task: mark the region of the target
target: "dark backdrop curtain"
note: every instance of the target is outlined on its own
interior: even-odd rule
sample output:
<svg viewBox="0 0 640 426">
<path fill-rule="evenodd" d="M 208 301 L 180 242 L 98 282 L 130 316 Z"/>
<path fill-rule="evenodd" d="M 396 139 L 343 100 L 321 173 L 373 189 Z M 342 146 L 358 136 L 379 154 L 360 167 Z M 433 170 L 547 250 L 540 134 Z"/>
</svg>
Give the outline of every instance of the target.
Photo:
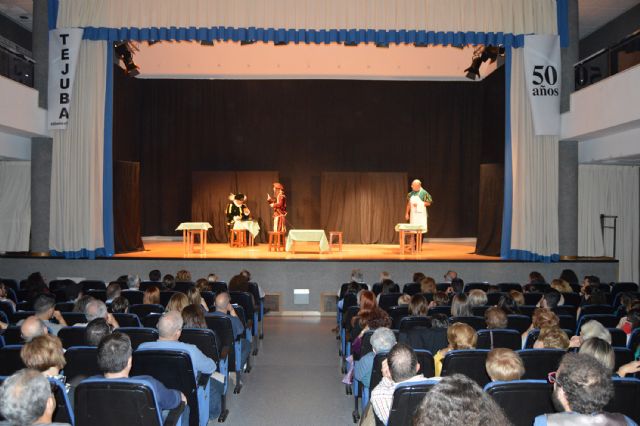
<svg viewBox="0 0 640 426">
<path fill-rule="evenodd" d="M 117 253 L 145 250 L 141 238 L 140 215 L 140 164 L 135 162 L 115 161 L 113 166 L 113 183 L 114 233 L 115 249 Z"/>
<path fill-rule="evenodd" d="M 482 164 L 480 167 L 480 182 L 478 216 L 478 232 L 475 253 L 490 256 L 500 256 L 503 208 L 504 186 L 504 168 L 503 164 Z"/>
<path fill-rule="evenodd" d="M 397 236 L 394 227 L 397 223 L 404 221 L 404 211 L 406 204 L 406 187 L 407 177 L 406 173 L 383 173 L 333 172 L 321 174 L 321 227 L 328 231 L 334 230 L 343 232 L 343 238 L 346 243 L 368 244 L 377 243 L 388 243 L 397 242 Z"/>
<path fill-rule="evenodd" d="M 272 183 L 278 180 L 278 173 L 273 171 L 259 172 L 216 172 L 201 171 L 192 173 L 192 186 L 191 217 L 188 221 L 209 222 L 213 227 L 208 233 L 208 242 L 228 242 L 225 211 L 229 202 L 228 194 L 241 192 L 248 196 L 247 206 L 251 211 L 253 217 L 260 224 L 261 230 L 259 237 L 266 242 L 266 232 L 272 229 L 270 224 L 271 210 L 266 201 L 266 195 L 272 191 Z"/>
<path fill-rule="evenodd" d="M 430 237 L 469 237 L 477 234 L 480 163 L 504 162 L 504 72 L 502 68 L 479 82 L 325 80 L 172 80 L 126 78 L 116 68 L 114 88 L 114 158 L 141 162 L 142 235 L 174 235 L 177 224 L 191 219 L 192 171 L 247 171 L 276 170 L 286 187 L 289 207 L 288 221 L 297 228 L 321 228 L 320 184 L 322 172 L 405 172 L 407 176 L 403 192 L 408 192 L 410 179 L 420 178 L 435 200 L 430 210 Z"/>
</svg>

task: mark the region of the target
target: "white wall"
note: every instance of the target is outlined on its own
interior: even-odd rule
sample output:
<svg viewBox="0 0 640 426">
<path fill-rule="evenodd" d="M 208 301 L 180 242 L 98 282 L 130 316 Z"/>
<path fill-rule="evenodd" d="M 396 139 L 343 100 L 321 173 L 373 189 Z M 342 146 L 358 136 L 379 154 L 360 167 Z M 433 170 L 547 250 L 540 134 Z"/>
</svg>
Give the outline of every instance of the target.
<svg viewBox="0 0 640 426">
<path fill-rule="evenodd" d="M 16 135 L 0 131 L 0 159 L 4 160 L 8 159 L 15 160 L 31 160 L 31 139 L 28 137 Z"/>
</svg>

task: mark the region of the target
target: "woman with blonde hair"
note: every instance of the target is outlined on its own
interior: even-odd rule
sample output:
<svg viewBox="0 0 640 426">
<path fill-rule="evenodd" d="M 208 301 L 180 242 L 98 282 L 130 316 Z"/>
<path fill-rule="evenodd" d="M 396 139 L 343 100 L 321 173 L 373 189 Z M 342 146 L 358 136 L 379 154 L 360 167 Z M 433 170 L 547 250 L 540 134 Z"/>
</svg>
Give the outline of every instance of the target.
<svg viewBox="0 0 640 426">
<path fill-rule="evenodd" d="M 463 293 L 455 295 L 452 300 L 451 309 L 451 316 L 454 317 L 469 316 L 473 316 L 473 314 L 469 298 Z"/>
<path fill-rule="evenodd" d="M 553 279 L 550 286 L 554 289 L 561 293 L 571 293 L 574 291 L 573 290 L 570 284 L 566 281 L 562 279 Z"/>
<path fill-rule="evenodd" d="M 144 291 L 143 298 L 143 304 L 160 304 L 160 291 L 158 287 L 156 286 L 150 286 Z"/>
<path fill-rule="evenodd" d="M 559 327 L 559 319 L 557 315 L 552 311 L 546 308 L 536 308 L 533 313 L 532 318 L 532 322 L 530 326 L 522 335 L 523 345 L 528 335 L 532 330 L 536 329 L 541 330 L 545 328 L 554 327 Z"/>
<path fill-rule="evenodd" d="M 435 280 L 431 277 L 424 277 L 420 282 L 421 293 L 426 293 L 435 294 L 437 290 Z"/>
<path fill-rule="evenodd" d="M 197 288 L 193 287 L 188 290 L 187 295 L 188 301 L 189 299 L 189 304 L 196 305 L 200 306 L 204 311 L 208 313 L 209 309 L 207 305 L 202 297 L 200 292 Z"/>
<path fill-rule="evenodd" d="M 467 324 L 458 322 L 451 325 L 447 331 L 447 336 L 448 346 L 440 350 L 434 355 L 435 375 L 437 377 L 441 376 L 442 365 L 442 361 L 447 353 L 452 350 L 475 349 L 477 342 L 477 335 L 474 329 Z"/>
<path fill-rule="evenodd" d="M 38 370 L 44 375 L 48 377 L 58 377 L 66 364 L 63 347 L 59 338 L 50 334 L 46 334 L 41 336 L 36 337 L 32 340 L 24 345 L 20 352 L 20 356 L 26 367 Z"/>
<path fill-rule="evenodd" d="M 408 309 L 409 315 L 416 316 L 427 316 L 428 308 L 428 303 L 426 299 L 423 295 L 419 294 L 414 294 L 411 298 Z"/>
<path fill-rule="evenodd" d="M 165 311 L 168 312 L 175 311 L 181 313 L 184 308 L 189 305 L 189 301 L 187 297 L 184 293 L 176 292 L 170 299 L 168 303 Z"/>
<path fill-rule="evenodd" d="M 525 305 L 525 301 L 524 294 L 521 292 L 517 290 L 511 290 L 509 293 L 510 295 L 518 306 L 520 306 Z"/>
<path fill-rule="evenodd" d="M 487 304 L 488 300 L 486 293 L 480 289 L 474 289 L 469 292 L 468 297 L 469 302 L 472 307 L 484 306 Z"/>
<path fill-rule="evenodd" d="M 569 338 L 565 332 L 557 326 L 549 326 L 541 329 L 538 337 L 533 346 L 534 349 L 557 349 L 566 350 L 569 348 L 570 342 Z"/>
<path fill-rule="evenodd" d="M 184 269 L 179 271 L 176 274 L 175 281 L 178 282 L 190 282 L 192 278 L 190 272 Z"/>
</svg>

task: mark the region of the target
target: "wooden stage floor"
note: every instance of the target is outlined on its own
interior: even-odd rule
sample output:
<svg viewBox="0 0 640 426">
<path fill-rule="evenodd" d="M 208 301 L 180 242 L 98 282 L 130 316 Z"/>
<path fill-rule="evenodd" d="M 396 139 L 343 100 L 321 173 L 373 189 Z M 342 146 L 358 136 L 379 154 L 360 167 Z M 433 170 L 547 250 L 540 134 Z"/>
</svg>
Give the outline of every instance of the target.
<svg viewBox="0 0 640 426">
<path fill-rule="evenodd" d="M 306 246 L 299 242 L 295 254 L 287 252 L 268 252 L 268 244 L 260 244 L 253 247 L 237 248 L 232 248 L 227 244 L 206 244 L 206 255 L 196 254 L 184 256 L 182 241 L 152 241 L 146 240 L 145 245 L 145 251 L 127 253 L 115 255 L 116 258 L 151 259 L 240 259 L 263 260 L 330 260 L 334 261 L 347 260 L 436 261 L 448 260 L 465 261 L 500 261 L 500 258 L 473 254 L 475 247 L 475 243 L 465 242 L 424 242 L 422 252 L 415 254 L 401 254 L 398 245 L 373 244 L 344 244 L 341 252 L 336 251 L 319 254 L 317 250 L 317 245 L 310 244 Z"/>
</svg>

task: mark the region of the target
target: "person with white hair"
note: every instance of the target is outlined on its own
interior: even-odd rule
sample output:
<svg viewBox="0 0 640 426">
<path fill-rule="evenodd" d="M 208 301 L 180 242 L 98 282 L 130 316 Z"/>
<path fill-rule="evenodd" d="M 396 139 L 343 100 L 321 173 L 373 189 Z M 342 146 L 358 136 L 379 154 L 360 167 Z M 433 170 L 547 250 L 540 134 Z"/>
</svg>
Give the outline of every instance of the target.
<svg viewBox="0 0 640 426">
<path fill-rule="evenodd" d="M 89 323 L 98 318 L 103 318 L 114 329 L 119 328 L 119 324 L 113 315 L 109 313 L 106 304 L 100 300 L 92 299 L 85 307 L 84 312 L 86 319 L 86 323 L 77 323 L 73 325 L 76 326 L 86 327 L 88 323 Z"/>
<path fill-rule="evenodd" d="M 28 343 L 35 338 L 43 335 L 48 334 L 48 329 L 45 322 L 40 319 L 34 315 L 26 318 L 20 325 L 21 336 L 24 341 Z"/>
<path fill-rule="evenodd" d="M 605 341 L 610 344 L 612 343 L 612 339 L 611 334 L 601 323 L 595 320 L 590 320 L 583 324 L 580 330 L 579 335 L 573 336 L 570 340 L 570 347 L 580 347 L 583 342 L 591 338 L 598 338 Z"/>
<path fill-rule="evenodd" d="M 410 224 L 420 226 L 427 232 L 428 228 L 428 218 L 427 207 L 432 204 L 432 197 L 422 186 L 422 182 L 416 178 L 411 185 L 411 192 L 408 193 L 407 198 L 407 202 L 405 218 L 409 221 Z"/>
<path fill-rule="evenodd" d="M 51 386 L 48 379 L 38 371 L 33 369 L 22 369 L 7 378 L 0 388 L 0 412 L 6 421 L 0 424 L 17 425 L 31 425 L 35 424 L 58 425 L 68 425 L 68 423 L 53 423 L 52 418 L 56 407 L 56 403 L 51 390 Z"/>
<path fill-rule="evenodd" d="M 375 330 L 371 337 L 370 343 L 372 347 L 372 351 L 363 356 L 355 363 L 354 372 L 354 377 L 363 384 L 366 388 L 370 388 L 370 380 L 375 354 L 387 352 L 397 343 L 395 335 L 392 330 L 386 327 L 380 327 Z"/>
<path fill-rule="evenodd" d="M 228 292 L 219 292 L 215 299 L 215 311 L 207 314 L 214 316 L 220 316 L 229 318 L 231 321 L 233 331 L 234 339 L 240 338 L 241 350 L 241 363 L 244 367 L 248 359 L 251 351 L 251 344 L 248 340 L 244 338 L 245 328 L 242 322 L 238 316 L 231 302 L 230 295 Z"/>
</svg>

